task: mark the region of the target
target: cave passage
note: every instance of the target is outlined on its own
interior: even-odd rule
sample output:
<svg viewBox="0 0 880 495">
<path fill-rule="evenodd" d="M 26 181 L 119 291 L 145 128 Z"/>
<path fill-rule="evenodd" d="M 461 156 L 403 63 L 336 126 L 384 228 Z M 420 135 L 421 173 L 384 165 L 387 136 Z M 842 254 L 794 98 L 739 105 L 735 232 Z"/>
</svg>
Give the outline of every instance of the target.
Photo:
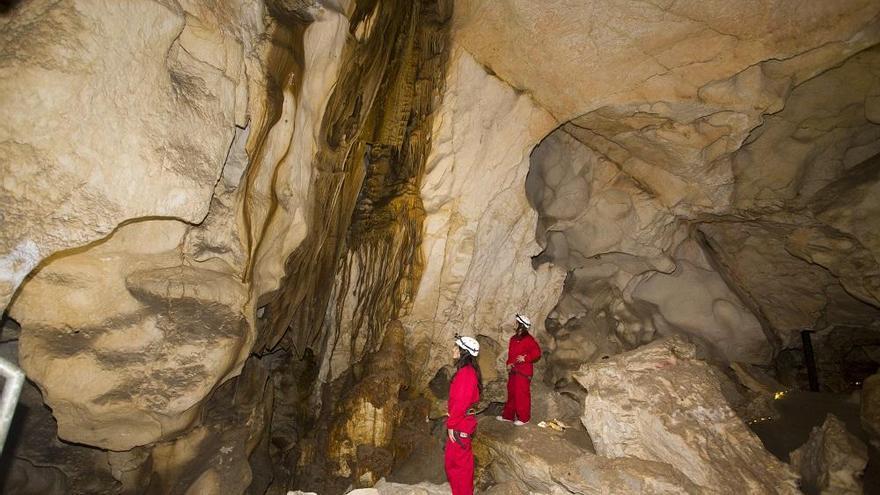
<svg viewBox="0 0 880 495">
<path fill-rule="evenodd" d="M 449 401 L 459 334 L 476 339 L 482 389 L 474 411 L 475 494 L 693 493 L 782 494 L 880 493 L 880 5 L 876 2 L 651 2 L 439 0 L 117 0 L 23 0 L 0 6 L 0 356 L 26 374 L 0 460 L 0 492 L 25 495 L 149 495 L 448 494 L 451 490 L 444 467 Z M 496 420 L 509 396 L 508 346 L 521 313 L 543 352 L 530 379 L 532 421 L 519 424 Z"/>
</svg>

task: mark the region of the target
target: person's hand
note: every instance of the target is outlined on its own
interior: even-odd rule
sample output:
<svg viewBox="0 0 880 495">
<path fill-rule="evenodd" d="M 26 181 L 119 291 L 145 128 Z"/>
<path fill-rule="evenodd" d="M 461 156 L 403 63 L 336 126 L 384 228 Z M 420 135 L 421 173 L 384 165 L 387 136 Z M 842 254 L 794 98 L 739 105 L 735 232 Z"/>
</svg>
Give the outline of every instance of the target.
<svg viewBox="0 0 880 495">
<path fill-rule="evenodd" d="M 454 430 L 452 429 L 448 429 L 448 437 L 450 441 L 455 442 Z"/>
<path fill-rule="evenodd" d="M 516 362 L 520 363 L 524 363 L 525 361 L 525 355 L 520 355 L 516 357 Z"/>
</svg>

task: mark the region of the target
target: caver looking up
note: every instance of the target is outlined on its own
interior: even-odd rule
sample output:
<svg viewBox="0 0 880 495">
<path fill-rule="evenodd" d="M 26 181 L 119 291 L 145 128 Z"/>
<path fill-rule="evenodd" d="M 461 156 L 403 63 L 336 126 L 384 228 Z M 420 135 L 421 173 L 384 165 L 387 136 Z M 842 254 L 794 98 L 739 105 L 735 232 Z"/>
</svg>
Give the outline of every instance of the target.
<svg viewBox="0 0 880 495">
<path fill-rule="evenodd" d="M 456 372 L 450 384 L 448 407 L 447 434 L 448 438 L 445 447 L 445 469 L 453 495 L 473 495 L 474 461 L 472 442 L 477 425 L 476 414 L 474 408 L 479 401 L 482 388 L 482 378 L 476 358 L 479 353 L 479 343 L 472 337 L 460 337 L 456 335 L 455 344 Z"/>
<path fill-rule="evenodd" d="M 509 374 L 507 390 L 507 400 L 501 416 L 495 418 L 501 421 L 513 421 L 515 425 L 520 426 L 529 422 L 531 413 L 531 401 L 530 388 L 533 371 L 533 363 L 541 357 L 541 350 L 537 342 L 528 332 L 531 325 L 529 318 L 518 313 L 515 317 L 517 327 L 516 332 L 509 342 L 507 368 Z"/>
</svg>

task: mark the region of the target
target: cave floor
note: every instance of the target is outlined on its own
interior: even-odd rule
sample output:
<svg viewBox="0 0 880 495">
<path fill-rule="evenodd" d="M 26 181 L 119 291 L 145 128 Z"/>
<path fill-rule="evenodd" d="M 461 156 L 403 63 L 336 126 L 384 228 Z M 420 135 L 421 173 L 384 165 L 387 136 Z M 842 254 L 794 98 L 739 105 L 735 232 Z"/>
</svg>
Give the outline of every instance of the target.
<svg viewBox="0 0 880 495">
<path fill-rule="evenodd" d="M 863 477 L 865 494 L 880 494 L 880 451 L 871 446 L 860 423 L 858 402 L 848 395 L 794 391 L 790 391 L 774 403 L 780 413 L 778 419 L 759 422 L 750 425 L 768 450 L 784 462 L 788 462 L 790 453 L 806 442 L 812 429 L 822 424 L 828 414 L 833 414 L 846 424 L 848 430 L 865 442 L 869 447 L 869 461 Z M 388 477 L 388 481 L 400 483 L 415 484 L 425 481 L 442 485 L 446 480 L 443 464 L 443 422 L 424 423 L 424 428 L 419 427 L 412 454 L 397 466 Z M 509 434 L 513 443 L 513 435 L 526 435 L 528 428 L 534 428 L 536 433 L 545 433 L 534 426 L 521 429 L 497 422 L 492 415 L 481 416 L 479 432 L 502 437 Z M 594 452 L 589 436 L 579 427 L 566 430 L 565 440 L 588 452 Z M 545 443 L 552 449 L 552 442 L 535 442 L 536 446 Z"/>
<path fill-rule="evenodd" d="M 478 435 L 491 437 L 499 442 L 513 445 L 519 442 L 525 442 L 535 447 L 534 455 L 552 463 L 558 449 L 558 441 L 564 441 L 585 452 L 595 453 L 591 439 L 577 418 L 565 418 L 566 423 L 573 426 L 563 433 L 559 433 L 552 430 L 538 427 L 536 423 L 543 419 L 553 418 L 533 418 L 532 424 L 522 427 L 516 427 L 509 423 L 498 422 L 494 417 L 501 409 L 496 407 L 490 409 L 479 417 Z M 425 481 L 436 484 L 447 483 L 443 462 L 444 424 L 442 420 L 431 423 L 426 423 L 423 429 L 419 429 L 419 434 L 411 454 L 408 458 L 399 463 L 387 478 L 390 482 L 410 484 L 417 484 Z M 478 454 L 476 461 L 479 470 L 480 458 Z"/>
<path fill-rule="evenodd" d="M 861 427 L 858 402 L 848 395 L 799 391 L 790 391 L 774 403 L 780 414 L 778 419 L 759 422 L 749 425 L 764 443 L 765 448 L 784 462 L 788 462 L 790 453 L 806 442 L 812 429 L 822 424 L 828 414 L 833 414 L 846 424 L 846 428 L 869 446 L 869 459 L 863 478 L 865 494 L 880 494 L 880 451 L 872 447 L 865 432 Z"/>
</svg>

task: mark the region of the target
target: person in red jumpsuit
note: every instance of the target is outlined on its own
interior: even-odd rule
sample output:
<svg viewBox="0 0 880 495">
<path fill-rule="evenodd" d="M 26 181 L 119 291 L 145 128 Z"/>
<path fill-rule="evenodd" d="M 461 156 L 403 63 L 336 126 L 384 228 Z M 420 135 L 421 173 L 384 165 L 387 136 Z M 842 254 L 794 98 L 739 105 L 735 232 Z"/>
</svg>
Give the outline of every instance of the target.
<svg viewBox="0 0 880 495">
<path fill-rule="evenodd" d="M 500 421 L 513 421 L 516 426 L 520 426 L 529 422 L 531 417 L 531 404 L 530 385 L 533 372 L 533 363 L 541 357 L 541 350 L 537 342 L 528 332 L 532 324 L 527 316 L 517 314 L 515 317 L 517 328 L 515 335 L 509 341 L 508 357 L 506 361 L 509 375 L 507 390 L 507 399 L 501 416 L 495 417 Z"/>
<path fill-rule="evenodd" d="M 474 482 L 474 458 L 472 448 L 472 441 L 477 425 L 477 421 L 474 408 L 479 401 L 482 388 L 481 374 L 476 358 L 479 353 L 479 344 L 474 338 L 456 336 L 455 341 L 456 372 L 451 381 L 448 404 L 447 437 L 445 448 L 445 470 L 453 495 L 472 495 Z"/>
</svg>

